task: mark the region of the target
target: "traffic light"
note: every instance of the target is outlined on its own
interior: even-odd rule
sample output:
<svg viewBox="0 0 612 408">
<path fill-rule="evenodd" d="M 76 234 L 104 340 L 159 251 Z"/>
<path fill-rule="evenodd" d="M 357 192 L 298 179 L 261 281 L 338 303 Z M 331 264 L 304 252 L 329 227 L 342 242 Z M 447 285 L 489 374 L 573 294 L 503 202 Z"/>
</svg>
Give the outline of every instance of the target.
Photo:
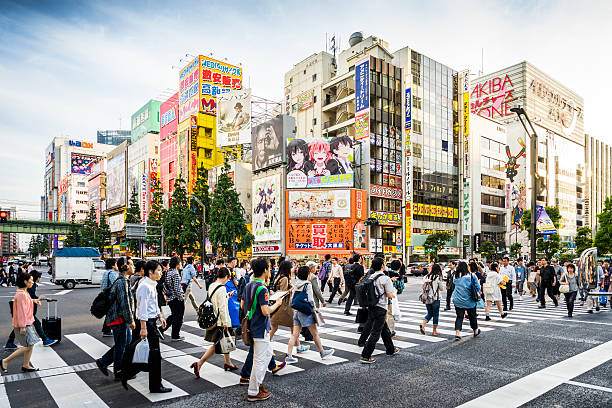
<svg viewBox="0 0 612 408">
<path fill-rule="evenodd" d="M 7 223 L 8 215 L 9 215 L 7 211 L 0 211 L 0 223 Z"/>
<path fill-rule="evenodd" d="M 379 221 L 375 218 L 369 218 L 364 222 L 365 226 L 377 226 L 379 225 Z"/>
</svg>

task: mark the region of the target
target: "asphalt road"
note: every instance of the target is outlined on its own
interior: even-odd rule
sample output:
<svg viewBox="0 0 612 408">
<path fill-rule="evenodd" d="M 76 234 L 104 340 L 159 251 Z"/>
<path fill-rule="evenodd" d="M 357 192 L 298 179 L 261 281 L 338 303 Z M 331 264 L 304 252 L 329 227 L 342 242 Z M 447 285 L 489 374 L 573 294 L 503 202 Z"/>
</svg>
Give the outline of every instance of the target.
<svg viewBox="0 0 612 408">
<path fill-rule="evenodd" d="M 493 313 L 494 322 L 479 320 L 484 332 L 475 339 L 464 328 L 464 338 L 458 342 L 451 340 L 454 311 L 442 313 L 440 327 L 445 330 L 439 339 L 418 334 L 418 323 L 426 310 L 417 300 L 420 284 L 418 279 L 413 279 L 400 299 L 403 317 L 397 328 L 397 342 L 404 348 L 392 358 L 384 355 L 382 345 L 378 346 L 375 365 L 361 366 L 354 336 L 356 326 L 350 317 L 344 317 L 338 305 L 328 306 L 324 313 L 328 323 L 322 333 L 323 343 L 336 348 L 335 360 L 323 365 L 316 355 L 298 355 L 299 362 L 278 376 L 266 375 L 265 386 L 273 392 L 270 400 L 256 404 L 260 406 L 315 407 L 430 407 L 463 406 L 612 407 L 612 313 L 584 314 L 584 308 L 578 308 L 572 321 L 564 317 L 564 304 L 539 311 L 531 298 L 516 302 L 516 309 L 503 322 Z M 63 288 L 43 284 L 38 293 L 58 298 L 64 333 L 63 341 L 52 348 L 35 348 L 32 362 L 42 370 L 34 374 L 23 374 L 18 371 L 19 361 L 13 360 L 9 373 L 0 380 L 0 406 L 41 407 L 104 406 L 118 407 L 155 405 L 173 407 L 211 406 L 230 407 L 246 404 L 246 388 L 237 385 L 237 375 L 222 371 L 223 358 L 216 356 L 206 365 L 208 370 L 199 381 L 189 372 L 188 365 L 203 353 L 201 329 L 185 324 L 186 342 L 164 343 L 162 373 L 165 383 L 173 386 L 175 392 L 160 402 L 134 382 L 129 392 L 99 373 L 93 364 L 94 345 L 112 345 L 111 339 L 100 337 L 101 322 L 88 314 L 91 301 L 98 291 L 96 287 L 79 286 L 67 293 Z M 0 324 L 7 336 L 10 329 L 8 306 L 0 310 Z M 282 361 L 287 337 L 284 331 L 275 340 L 281 343 L 275 353 L 277 360 Z M 0 288 L 0 302 L 13 296 L 14 288 Z M 233 361 L 240 367 L 245 351 L 231 353 Z M 188 306 L 185 321 L 193 323 L 196 313 Z M 203 294 L 196 289 L 196 299 L 203 300 Z M 46 315 L 44 304 L 38 318 Z M 146 374 L 141 382 L 146 386 Z"/>
</svg>

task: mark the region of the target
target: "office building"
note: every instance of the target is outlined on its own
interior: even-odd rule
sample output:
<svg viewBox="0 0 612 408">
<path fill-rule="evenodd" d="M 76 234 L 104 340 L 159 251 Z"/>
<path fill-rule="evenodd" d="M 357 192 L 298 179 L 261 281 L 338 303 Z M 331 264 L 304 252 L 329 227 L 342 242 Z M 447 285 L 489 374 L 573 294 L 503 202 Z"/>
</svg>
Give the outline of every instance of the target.
<svg viewBox="0 0 612 408">
<path fill-rule="evenodd" d="M 585 137 L 585 164 L 586 168 L 585 173 L 584 218 L 584 226 L 591 228 L 594 237 L 598 227 L 598 222 L 597 215 L 603 211 L 606 198 L 612 197 L 612 146 L 609 145 L 587 134 Z"/>
<path fill-rule="evenodd" d="M 97 133 L 97 143 L 112 145 L 117 146 L 125 141 L 131 142 L 131 130 L 98 130 Z"/>
</svg>

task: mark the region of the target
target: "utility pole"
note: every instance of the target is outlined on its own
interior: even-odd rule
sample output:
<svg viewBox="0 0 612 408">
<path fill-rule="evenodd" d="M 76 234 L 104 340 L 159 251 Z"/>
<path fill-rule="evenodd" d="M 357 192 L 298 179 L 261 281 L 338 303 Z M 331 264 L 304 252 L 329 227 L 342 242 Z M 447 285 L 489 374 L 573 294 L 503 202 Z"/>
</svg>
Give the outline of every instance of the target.
<svg viewBox="0 0 612 408">
<path fill-rule="evenodd" d="M 531 180 L 532 187 L 531 202 L 531 220 L 530 243 L 530 261 L 535 262 L 537 241 L 536 236 L 537 208 L 537 189 L 538 185 L 537 164 L 537 133 L 528 116 L 524 109 L 520 105 L 516 105 L 510 109 L 512 112 L 516 113 L 524 129 L 531 139 L 530 150 L 530 158 Z M 527 124 L 529 125 L 529 129 L 527 128 Z"/>
</svg>

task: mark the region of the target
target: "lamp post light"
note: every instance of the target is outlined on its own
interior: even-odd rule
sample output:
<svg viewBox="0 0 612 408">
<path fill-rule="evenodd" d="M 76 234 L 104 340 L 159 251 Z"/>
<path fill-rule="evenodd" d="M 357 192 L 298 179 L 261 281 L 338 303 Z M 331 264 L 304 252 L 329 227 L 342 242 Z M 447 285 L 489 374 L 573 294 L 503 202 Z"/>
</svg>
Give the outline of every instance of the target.
<svg viewBox="0 0 612 408">
<path fill-rule="evenodd" d="M 537 204 L 537 152 L 537 133 L 535 129 L 523 107 L 516 105 L 509 111 L 516 113 L 525 131 L 530 137 L 531 141 L 530 148 L 530 167 L 532 175 L 531 216 L 530 246 L 531 251 L 530 256 L 530 261 L 535 262 L 536 256 L 536 246 L 537 242 L 536 238 Z M 527 124 L 530 126 L 528 130 Z"/>
</svg>

